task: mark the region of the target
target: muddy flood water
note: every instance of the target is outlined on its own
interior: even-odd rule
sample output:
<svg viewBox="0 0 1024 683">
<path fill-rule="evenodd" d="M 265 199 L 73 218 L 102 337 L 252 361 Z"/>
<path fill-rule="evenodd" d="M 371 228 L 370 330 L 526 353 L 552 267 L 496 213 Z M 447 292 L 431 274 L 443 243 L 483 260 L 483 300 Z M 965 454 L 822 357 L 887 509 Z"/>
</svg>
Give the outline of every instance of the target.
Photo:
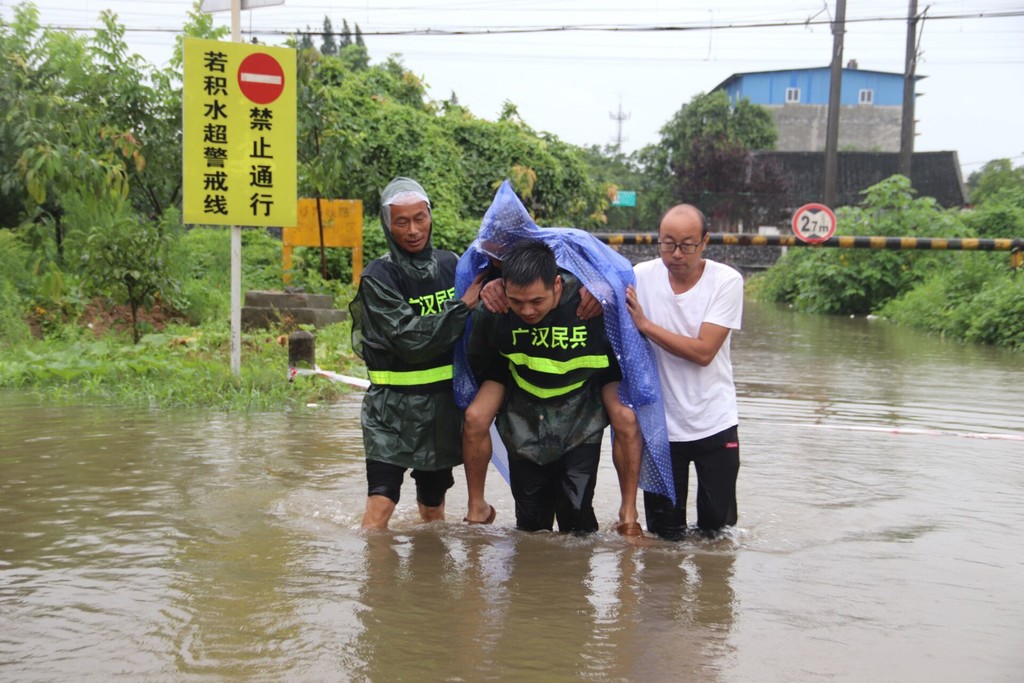
<svg viewBox="0 0 1024 683">
<path fill-rule="evenodd" d="M 365 534 L 358 527 L 366 495 L 357 392 L 334 404 L 249 415 L 40 405 L 16 393 L 0 393 L 0 680 L 7 681 L 1020 681 L 1024 666 L 1024 355 L 949 343 L 870 320 L 805 316 L 748 302 L 743 331 L 733 341 L 740 405 L 739 524 L 725 540 L 633 545 L 611 532 L 619 497 L 607 443 L 595 503 L 603 530 L 586 539 L 516 532 L 509 488 L 492 469 L 487 492 L 499 511 L 494 527 L 466 527 L 464 477 L 457 470 L 447 523 L 417 524 L 413 488 L 407 481 L 391 532 Z"/>
</svg>

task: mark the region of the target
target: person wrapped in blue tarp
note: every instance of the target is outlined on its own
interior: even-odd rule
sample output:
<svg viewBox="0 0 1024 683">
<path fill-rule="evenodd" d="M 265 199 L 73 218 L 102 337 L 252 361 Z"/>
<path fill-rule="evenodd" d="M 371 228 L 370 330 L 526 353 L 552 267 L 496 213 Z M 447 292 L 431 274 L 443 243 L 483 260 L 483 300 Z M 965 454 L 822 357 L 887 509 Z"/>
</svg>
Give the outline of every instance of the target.
<svg viewBox="0 0 1024 683">
<path fill-rule="evenodd" d="M 647 341 L 638 332 L 626 308 L 625 287 L 635 282 L 632 266 L 627 260 L 588 232 L 573 228 L 539 228 L 506 179 L 501 185 L 482 221 L 478 236 L 459 260 L 456 270 L 456 296 L 469 287 L 478 275 L 499 264 L 504 251 L 523 239 L 538 239 L 549 245 L 555 253 L 559 267 L 576 277 L 600 305 L 604 317 L 606 333 L 622 370 L 623 378 L 617 389 L 617 403 L 635 414 L 635 423 L 639 426 L 637 443 L 642 439 L 642 456 L 639 463 L 639 488 L 671 498 L 675 497 L 661 389 L 653 352 Z M 470 498 L 466 522 L 493 522 L 494 510 L 483 501 L 483 479 L 486 475 L 486 452 L 480 469 L 464 443 L 465 466 Z M 471 317 L 465 333 L 456 347 L 454 388 L 457 405 L 469 409 L 480 388 L 467 362 L 467 345 L 473 321 Z M 636 521 L 635 478 L 631 497 L 617 458 L 623 501 L 617 530 L 624 535 L 639 535 L 643 532 Z M 494 443 L 494 465 L 508 479 L 507 463 L 501 443 Z M 610 402 L 606 400 L 616 439 L 620 438 L 619 428 Z M 493 414 L 501 403 L 489 404 L 484 412 Z M 467 434 L 474 413 L 468 409 L 466 416 Z"/>
</svg>

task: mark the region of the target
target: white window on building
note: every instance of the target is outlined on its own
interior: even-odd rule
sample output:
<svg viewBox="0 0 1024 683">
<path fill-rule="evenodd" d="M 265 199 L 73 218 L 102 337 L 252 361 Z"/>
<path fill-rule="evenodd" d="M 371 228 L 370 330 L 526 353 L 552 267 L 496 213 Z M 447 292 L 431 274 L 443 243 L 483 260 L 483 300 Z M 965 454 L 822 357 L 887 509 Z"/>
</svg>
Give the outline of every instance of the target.
<svg viewBox="0 0 1024 683">
<path fill-rule="evenodd" d="M 859 104 L 864 105 L 869 105 L 873 104 L 873 90 L 869 89 L 860 89 L 859 92 Z"/>
<path fill-rule="evenodd" d="M 785 101 L 787 104 L 792 103 L 800 103 L 800 88 L 787 88 L 786 90 Z"/>
</svg>

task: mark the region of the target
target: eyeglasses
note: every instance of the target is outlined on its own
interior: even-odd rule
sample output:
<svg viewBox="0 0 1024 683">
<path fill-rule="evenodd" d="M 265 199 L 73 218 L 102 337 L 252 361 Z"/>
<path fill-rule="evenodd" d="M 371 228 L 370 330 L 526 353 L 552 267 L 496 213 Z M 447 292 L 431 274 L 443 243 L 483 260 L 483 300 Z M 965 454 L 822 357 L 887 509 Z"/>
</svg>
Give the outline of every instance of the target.
<svg viewBox="0 0 1024 683">
<path fill-rule="evenodd" d="M 692 254 L 696 252 L 699 247 L 703 244 L 703 241 L 696 243 L 677 243 L 665 241 L 657 243 L 661 253 L 670 254 L 674 253 L 676 249 L 679 249 L 682 254 Z"/>
</svg>

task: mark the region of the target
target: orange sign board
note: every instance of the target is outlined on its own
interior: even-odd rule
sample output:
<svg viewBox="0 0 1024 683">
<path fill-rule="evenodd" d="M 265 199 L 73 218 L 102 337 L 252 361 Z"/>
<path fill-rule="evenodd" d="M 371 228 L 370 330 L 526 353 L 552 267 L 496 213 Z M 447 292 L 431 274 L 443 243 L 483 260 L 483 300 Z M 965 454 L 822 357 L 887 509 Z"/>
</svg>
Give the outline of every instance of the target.
<svg viewBox="0 0 1024 683">
<path fill-rule="evenodd" d="M 362 236 L 363 214 L 361 200 L 352 200 L 301 198 L 297 204 L 297 225 L 283 228 L 282 235 L 282 262 L 285 283 L 291 282 L 292 247 L 321 247 L 321 227 L 323 247 L 346 247 L 352 249 L 352 261 L 353 283 L 357 284 L 361 275 L 363 260 L 363 243 Z"/>
</svg>

